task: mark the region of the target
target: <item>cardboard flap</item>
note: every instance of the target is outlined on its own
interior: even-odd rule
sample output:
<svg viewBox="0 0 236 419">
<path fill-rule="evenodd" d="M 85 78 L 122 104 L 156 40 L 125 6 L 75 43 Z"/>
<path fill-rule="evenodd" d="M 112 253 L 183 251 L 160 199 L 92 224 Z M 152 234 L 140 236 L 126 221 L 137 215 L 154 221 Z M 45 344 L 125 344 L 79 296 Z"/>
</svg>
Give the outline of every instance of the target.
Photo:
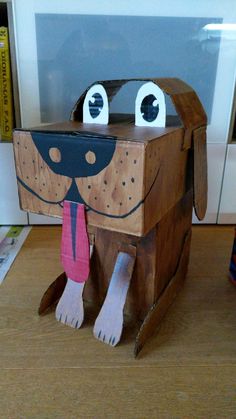
<svg viewBox="0 0 236 419">
<path fill-rule="evenodd" d="M 129 82 L 145 82 L 150 81 L 154 83 L 166 94 L 170 96 L 176 110 L 181 120 L 186 132 L 186 135 L 184 139 L 184 148 L 187 148 L 191 147 L 191 133 L 194 129 L 207 124 L 207 118 L 204 109 L 194 90 L 187 84 L 181 80 L 176 78 L 134 78 L 136 79 L 113 80 L 99 81 L 92 84 L 80 97 L 72 110 L 70 119 L 74 121 L 82 121 L 83 109 L 83 104 L 87 91 L 95 84 L 101 84 L 106 90 L 109 102 L 111 102 L 114 96 L 116 95 L 123 85 Z"/>
<path fill-rule="evenodd" d="M 207 204 L 207 193 L 208 189 L 207 180 L 207 163 L 206 140 L 206 127 L 201 127 L 194 130 L 193 133 L 193 147 L 194 159 L 193 164 L 194 168 L 193 172 L 194 194 L 194 205 L 195 213 L 198 219 L 201 220 L 204 218 L 206 212 Z"/>
<path fill-rule="evenodd" d="M 207 124 L 207 117 L 203 107 L 196 93 L 191 87 L 181 80 L 176 78 L 170 79 L 166 79 L 157 79 L 158 84 L 163 90 L 166 94 L 170 95 L 171 99 L 180 118 L 185 129 L 185 133 L 183 141 L 183 149 L 187 149 L 191 147 L 192 131 L 197 128 L 203 126 Z"/>
</svg>

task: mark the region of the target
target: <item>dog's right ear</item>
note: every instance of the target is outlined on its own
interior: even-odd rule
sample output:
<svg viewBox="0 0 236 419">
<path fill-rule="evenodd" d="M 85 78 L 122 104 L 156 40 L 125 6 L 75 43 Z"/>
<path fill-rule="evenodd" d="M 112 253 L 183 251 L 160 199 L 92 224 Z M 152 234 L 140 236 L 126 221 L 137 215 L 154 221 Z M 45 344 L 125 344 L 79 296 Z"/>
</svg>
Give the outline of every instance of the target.
<svg viewBox="0 0 236 419">
<path fill-rule="evenodd" d="M 100 84 L 94 84 L 87 92 L 84 100 L 83 107 L 83 123 L 104 124 L 108 124 L 109 118 L 109 107 L 107 94 L 105 88 Z"/>
<path fill-rule="evenodd" d="M 192 137 L 193 145 L 193 153 L 194 157 L 193 162 L 193 179 L 194 201 L 194 205 L 195 213 L 198 219 L 202 220 L 206 214 L 207 206 L 208 183 L 207 178 L 207 156 L 206 133 L 206 125 L 193 130 L 193 139 Z"/>
</svg>

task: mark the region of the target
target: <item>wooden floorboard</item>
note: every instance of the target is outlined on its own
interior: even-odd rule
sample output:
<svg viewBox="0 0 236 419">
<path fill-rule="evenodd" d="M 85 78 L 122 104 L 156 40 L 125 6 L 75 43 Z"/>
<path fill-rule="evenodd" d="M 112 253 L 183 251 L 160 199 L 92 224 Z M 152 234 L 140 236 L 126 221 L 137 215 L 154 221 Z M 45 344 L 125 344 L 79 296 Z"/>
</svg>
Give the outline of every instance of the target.
<svg viewBox="0 0 236 419">
<path fill-rule="evenodd" d="M 112 348 L 94 339 L 92 329 L 97 312 L 96 308 L 88 307 L 84 326 L 78 331 L 56 322 L 53 312 L 41 318 L 37 313 L 38 304 L 45 289 L 62 270 L 60 263 L 60 238 L 61 230 L 59 226 L 41 227 L 33 228 L 0 289 L 0 419 L 27 418 L 69 418 L 172 418 L 236 418 L 236 290 L 227 279 L 229 261 L 232 247 L 234 231 L 232 226 L 194 226 L 189 269 L 185 286 L 170 309 L 154 338 L 147 343 L 137 360 L 133 359 L 135 329 L 132 324 L 128 324 L 121 342 L 116 348 Z"/>
</svg>

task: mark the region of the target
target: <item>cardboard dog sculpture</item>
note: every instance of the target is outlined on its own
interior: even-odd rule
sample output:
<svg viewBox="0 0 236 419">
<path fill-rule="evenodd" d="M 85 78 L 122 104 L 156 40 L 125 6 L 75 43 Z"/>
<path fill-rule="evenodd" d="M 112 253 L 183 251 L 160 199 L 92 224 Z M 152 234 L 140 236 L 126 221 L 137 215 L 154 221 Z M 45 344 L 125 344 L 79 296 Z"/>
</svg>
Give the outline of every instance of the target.
<svg viewBox="0 0 236 419">
<path fill-rule="evenodd" d="M 61 256 L 64 272 L 51 284 L 41 300 L 38 314 L 42 314 L 57 303 L 56 318 L 63 323 L 79 329 L 83 321 L 83 299 L 98 303 L 101 309 L 94 326 L 94 334 L 97 339 L 114 346 L 120 341 L 125 313 L 142 322 L 136 340 L 134 352 L 136 356 L 148 338 L 153 334 L 184 281 L 187 271 L 190 248 L 192 213 L 193 205 L 198 219 L 203 219 L 206 210 L 207 196 L 206 131 L 207 119 L 201 103 L 192 88 L 179 79 L 161 78 L 106 81 L 96 82 L 83 93 L 72 110 L 70 121 L 27 130 L 14 130 L 14 149 L 21 209 L 40 214 L 63 217 Z M 135 102 L 135 117 L 126 115 L 110 115 L 109 108 L 112 100 L 126 84 L 131 82 L 141 83 Z M 166 115 L 166 96 L 171 99 L 177 114 L 175 118 Z"/>
</svg>

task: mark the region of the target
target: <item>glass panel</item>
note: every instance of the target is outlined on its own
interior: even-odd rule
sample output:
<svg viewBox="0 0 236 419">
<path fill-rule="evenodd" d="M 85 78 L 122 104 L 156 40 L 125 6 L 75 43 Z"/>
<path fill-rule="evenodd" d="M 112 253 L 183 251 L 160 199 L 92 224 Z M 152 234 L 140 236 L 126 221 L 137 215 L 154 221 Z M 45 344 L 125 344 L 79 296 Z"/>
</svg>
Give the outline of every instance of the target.
<svg viewBox="0 0 236 419">
<path fill-rule="evenodd" d="M 221 39 L 219 31 L 209 31 L 209 24 L 214 25 L 221 23 L 223 19 L 216 17 L 209 18 L 179 17 L 121 16 L 54 14 L 45 14 L 39 13 L 35 15 L 37 46 L 38 69 L 41 122 L 51 122 L 68 119 L 73 106 L 85 88 L 96 80 L 137 77 L 179 77 L 191 85 L 197 92 L 206 110 L 210 123 L 213 103 L 218 58 Z M 116 101 L 115 111 L 121 110 L 128 112 L 134 108 L 135 94 L 137 90 L 133 89 Z"/>
</svg>

